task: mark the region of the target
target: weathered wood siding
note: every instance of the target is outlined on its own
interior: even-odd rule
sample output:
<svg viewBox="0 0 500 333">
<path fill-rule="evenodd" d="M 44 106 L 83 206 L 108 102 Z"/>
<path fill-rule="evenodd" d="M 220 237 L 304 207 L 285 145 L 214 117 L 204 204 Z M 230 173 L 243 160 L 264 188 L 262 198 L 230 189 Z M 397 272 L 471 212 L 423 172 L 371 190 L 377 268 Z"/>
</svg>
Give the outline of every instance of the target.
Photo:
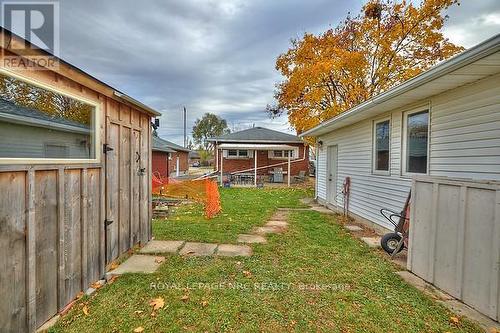
<svg viewBox="0 0 500 333">
<path fill-rule="evenodd" d="M 323 147 L 319 149 L 317 171 L 317 197 L 322 202 L 342 207 L 342 195 L 338 195 L 335 202 L 329 202 L 328 193 L 327 146 L 338 145 L 337 193 L 341 193 L 343 183 L 346 177 L 351 177 L 350 211 L 379 225 L 388 228 L 393 228 L 379 213 L 380 208 L 388 208 L 397 211 L 401 210 L 411 186 L 411 177 L 403 174 L 401 157 L 402 149 L 403 113 L 424 106 L 430 109 L 429 165 L 429 175 L 434 176 L 459 177 L 473 179 L 500 180 L 500 75 L 495 75 L 472 84 L 460 87 L 408 106 L 389 111 L 376 118 L 368 119 L 340 129 L 317 139 L 323 141 Z M 372 173 L 373 121 L 390 117 L 390 175 L 380 175 Z"/>
<path fill-rule="evenodd" d="M 151 116 L 132 106 L 114 98 L 112 93 L 104 94 L 79 83 L 61 74 L 49 71 L 25 72 L 19 73 L 54 87 L 63 93 L 68 92 L 98 102 L 101 127 L 96 130 L 102 141 L 114 149 L 106 154 L 101 153 L 101 147 L 95 147 L 101 155 L 100 163 L 41 165 L 37 164 L 11 165 L 0 164 L 0 252 L 4 254 L 0 259 L 0 294 L 3 300 L 0 304 L 0 332 L 32 332 L 71 302 L 79 293 L 104 276 L 106 265 L 137 244 L 147 242 L 151 237 Z M 60 68 L 65 74 L 81 75 L 64 68 Z M 113 221 L 106 229 L 104 225 L 105 219 Z"/>
</svg>

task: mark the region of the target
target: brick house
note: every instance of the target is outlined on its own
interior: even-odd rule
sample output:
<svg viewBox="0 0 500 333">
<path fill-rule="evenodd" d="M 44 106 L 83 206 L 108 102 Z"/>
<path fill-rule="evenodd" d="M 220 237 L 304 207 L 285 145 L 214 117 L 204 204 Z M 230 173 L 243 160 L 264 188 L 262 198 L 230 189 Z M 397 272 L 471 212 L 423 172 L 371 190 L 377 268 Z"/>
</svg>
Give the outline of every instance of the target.
<svg viewBox="0 0 500 333">
<path fill-rule="evenodd" d="M 154 134 L 152 137 L 152 170 L 153 174 L 159 175 L 162 177 L 167 177 L 171 176 L 176 177 L 187 174 L 189 168 L 188 159 L 189 161 L 188 155 L 190 150 L 174 143 L 163 139 Z"/>
<path fill-rule="evenodd" d="M 304 175 L 308 175 L 309 159 L 309 148 L 302 139 L 296 136 L 260 127 L 252 128 L 209 139 L 209 141 L 214 143 L 215 157 L 215 170 L 224 175 L 221 179 L 227 176 L 232 178 L 240 176 L 251 178 L 256 185 L 259 179 L 263 181 L 274 181 L 279 178 L 273 175 L 278 168 L 283 174 L 283 182 L 289 182 L 293 181 L 294 176 Z"/>
</svg>

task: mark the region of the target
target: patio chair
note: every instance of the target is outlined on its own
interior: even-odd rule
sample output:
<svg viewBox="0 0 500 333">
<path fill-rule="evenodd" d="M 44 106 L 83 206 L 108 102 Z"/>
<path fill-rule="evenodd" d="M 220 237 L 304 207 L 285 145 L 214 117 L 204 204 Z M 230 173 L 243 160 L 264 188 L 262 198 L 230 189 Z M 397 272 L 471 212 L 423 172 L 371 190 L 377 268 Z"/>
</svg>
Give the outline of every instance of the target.
<svg viewBox="0 0 500 333">
<path fill-rule="evenodd" d="M 305 174 L 307 173 L 303 170 L 302 170 L 298 172 L 300 173 L 299 174 L 293 177 L 295 181 L 300 182 L 304 182 L 306 179 Z"/>
<path fill-rule="evenodd" d="M 273 178 L 273 182 L 276 183 L 283 183 L 283 169 L 281 168 L 274 168 Z"/>
</svg>

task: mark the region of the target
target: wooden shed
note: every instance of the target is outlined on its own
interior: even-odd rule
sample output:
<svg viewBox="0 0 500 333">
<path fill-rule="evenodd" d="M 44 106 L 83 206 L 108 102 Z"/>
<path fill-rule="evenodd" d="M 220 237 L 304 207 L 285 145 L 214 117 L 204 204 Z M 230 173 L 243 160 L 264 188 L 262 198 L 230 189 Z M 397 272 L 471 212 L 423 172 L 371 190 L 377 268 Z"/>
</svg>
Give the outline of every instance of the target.
<svg viewBox="0 0 500 333">
<path fill-rule="evenodd" d="M 57 67 L 49 69 L 6 68 L 3 61 L 0 70 L 0 190 L 0 283 L 0 332 L 32 332 L 62 309 L 91 284 L 104 276 L 106 265 L 137 244 L 143 244 L 151 239 L 151 118 L 160 114 L 73 66 L 59 59 Z M 11 56 L 22 57 L 15 46 L 27 42 L 3 30 L 2 35 L 2 59 Z M 41 57 L 48 55 L 39 50 Z"/>
</svg>

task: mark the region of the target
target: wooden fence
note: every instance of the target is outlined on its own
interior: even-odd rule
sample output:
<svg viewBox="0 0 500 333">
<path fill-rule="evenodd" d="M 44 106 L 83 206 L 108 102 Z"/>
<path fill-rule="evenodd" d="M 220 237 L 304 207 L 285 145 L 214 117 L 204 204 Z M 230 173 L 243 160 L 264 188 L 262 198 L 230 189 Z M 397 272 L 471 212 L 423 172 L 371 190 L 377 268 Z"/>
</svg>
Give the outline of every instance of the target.
<svg viewBox="0 0 500 333">
<path fill-rule="evenodd" d="M 477 182 L 430 177 L 419 177 L 413 181 L 411 211 L 410 246 L 408 260 L 408 269 L 417 275 L 496 321 L 500 318 L 499 268 L 500 260 L 500 183 Z"/>
</svg>

